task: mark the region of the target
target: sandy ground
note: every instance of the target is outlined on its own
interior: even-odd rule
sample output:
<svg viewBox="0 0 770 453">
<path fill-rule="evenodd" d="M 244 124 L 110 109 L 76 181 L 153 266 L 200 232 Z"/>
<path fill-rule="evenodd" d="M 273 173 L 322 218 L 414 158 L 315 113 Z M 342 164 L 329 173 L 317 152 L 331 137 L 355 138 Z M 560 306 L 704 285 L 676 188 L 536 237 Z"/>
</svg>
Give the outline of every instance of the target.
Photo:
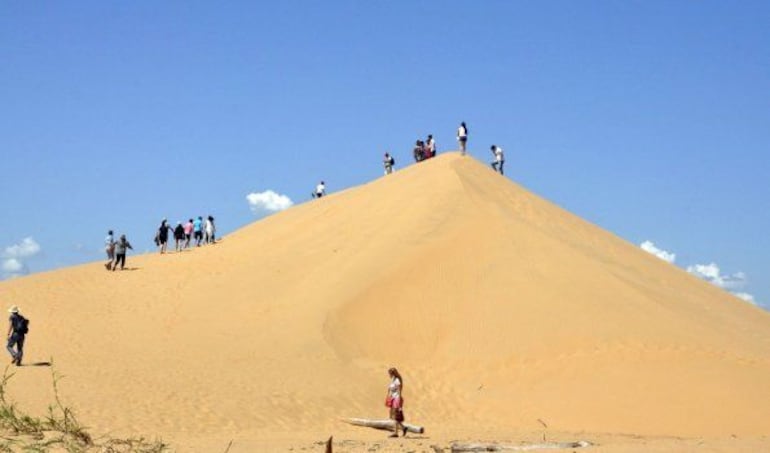
<svg viewBox="0 0 770 453">
<path fill-rule="evenodd" d="M 231 451 L 324 451 L 319 443 L 334 434 L 336 451 L 435 451 L 430 445 L 447 448 L 452 440 L 523 442 L 546 438 L 594 441 L 593 451 L 770 451 L 770 315 L 532 194 L 472 158 L 450 153 L 360 186 L 291 208 L 241 229 L 214 245 L 169 255 L 129 255 L 127 271 L 110 273 L 98 262 L 0 283 L 0 302 L 18 305 L 31 320 L 26 363 L 54 361 L 61 395 L 95 432 L 163 437 L 179 451 L 224 451 L 232 439 Z M 407 419 L 428 429 L 425 437 L 392 440 L 379 431 L 347 426 L 340 417 L 385 417 L 383 403 L 390 365 L 403 374 Z M 16 370 L 8 391 L 21 405 L 42 413 L 53 398 L 50 366 L 26 366 Z"/>
</svg>

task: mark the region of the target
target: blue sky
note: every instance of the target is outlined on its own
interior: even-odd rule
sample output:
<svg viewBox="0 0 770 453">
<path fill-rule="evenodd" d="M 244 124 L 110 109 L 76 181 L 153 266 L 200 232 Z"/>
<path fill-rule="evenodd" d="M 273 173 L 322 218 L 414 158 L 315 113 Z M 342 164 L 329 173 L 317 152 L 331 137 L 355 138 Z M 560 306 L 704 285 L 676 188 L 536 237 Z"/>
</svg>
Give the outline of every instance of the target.
<svg viewBox="0 0 770 453">
<path fill-rule="evenodd" d="M 471 154 L 487 160 L 492 142 L 506 149 L 507 175 L 534 192 L 636 244 L 651 241 L 646 248 L 708 278 L 731 291 L 753 295 L 755 302 L 770 307 L 770 187 L 766 180 L 770 172 L 770 3 L 758 1 L 519 2 L 515 1 L 291 2 L 39 2 L 5 2 L 0 8 L 0 201 L 2 211 L 1 278 L 102 259 L 101 243 L 108 227 L 127 234 L 139 251 L 148 250 L 159 219 L 180 220 L 196 215 L 214 215 L 223 234 L 260 218 L 246 198 L 270 190 L 297 203 L 306 201 L 314 185 L 323 178 L 331 192 L 380 177 L 382 152 L 391 150 L 399 165 L 409 163 L 412 142 L 432 132 L 441 151 L 455 147 L 454 132 L 460 120 L 469 123 Z"/>
</svg>

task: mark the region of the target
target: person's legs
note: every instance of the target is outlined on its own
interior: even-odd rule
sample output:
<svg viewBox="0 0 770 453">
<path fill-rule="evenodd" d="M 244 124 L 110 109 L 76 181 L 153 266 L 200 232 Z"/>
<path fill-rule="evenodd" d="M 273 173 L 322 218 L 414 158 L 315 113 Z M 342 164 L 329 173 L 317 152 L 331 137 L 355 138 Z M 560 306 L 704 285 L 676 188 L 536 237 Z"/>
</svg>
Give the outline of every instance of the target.
<svg viewBox="0 0 770 453">
<path fill-rule="evenodd" d="M 123 270 L 125 262 L 125 256 L 127 256 L 123 253 L 116 254 L 116 258 L 113 265 L 112 270 L 115 271 L 118 266 L 119 263 L 121 267 L 121 270 Z"/>
<path fill-rule="evenodd" d="M 16 350 L 17 348 L 16 356 L 16 360 L 15 362 L 17 366 L 21 366 L 22 365 L 23 353 L 24 341 L 25 337 L 21 334 L 16 340 Z"/>
<path fill-rule="evenodd" d="M 464 155 L 466 154 L 466 145 L 467 139 L 463 138 L 461 138 L 459 142 L 460 142 L 461 154 Z"/>
<path fill-rule="evenodd" d="M 502 160 L 500 161 L 499 170 L 500 174 L 502 175 L 504 174 L 503 170 L 504 160 Z"/>
<path fill-rule="evenodd" d="M 15 350 L 14 349 L 14 345 L 15 347 L 17 341 L 16 336 L 15 334 L 12 334 L 7 343 L 7 349 L 10 354 L 12 357 L 12 362 L 10 363 L 15 363 L 17 359 L 17 355 Z"/>
<path fill-rule="evenodd" d="M 396 417 L 397 408 L 393 406 L 391 406 L 390 411 L 389 418 L 394 421 L 394 432 L 388 437 L 398 437 L 398 427 L 399 423 L 397 422 Z"/>
</svg>

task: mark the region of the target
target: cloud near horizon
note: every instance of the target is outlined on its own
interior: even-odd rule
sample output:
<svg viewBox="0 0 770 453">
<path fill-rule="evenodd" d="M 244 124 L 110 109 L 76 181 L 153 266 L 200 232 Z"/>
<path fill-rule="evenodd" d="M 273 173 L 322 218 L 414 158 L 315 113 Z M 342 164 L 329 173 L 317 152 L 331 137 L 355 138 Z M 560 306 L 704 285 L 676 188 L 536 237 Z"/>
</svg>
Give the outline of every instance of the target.
<svg viewBox="0 0 770 453">
<path fill-rule="evenodd" d="M 654 243 L 648 240 L 639 245 L 640 247 L 647 252 L 669 263 L 674 263 L 676 258 L 676 254 L 667 251 L 656 247 Z"/>
<path fill-rule="evenodd" d="M 717 264 L 713 262 L 709 264 L 698 264 L 687 266 L 686 271 L 729 292 L 733 295 L 747 302 L 757 305 L 761 305 L 755 299 L 753 295 L 743 291 L 737 291 L 744 288 L 748 283 L 748 279 L 745 273 L 740 271 L 730 275 L 721 274 L 723 273 Z M 676 258 L 676 254 L 659 248 L 651 241 L 647 240 L 640 244 L 640 248 L 649 253 L 654 255 L 663 260 L 673 264 Z"/>
<path fill-rule="evenodd" d="M 287 209 L 293 205 L 292 201 L 288 196 L 279 194 L 271 190 L 267 190 L 262 192 L 254 192 L 247 194 L 246 199 L 252 212 L 256 214 L 265 213 L 272 213 Z"/>
<path fill-rule="evenodd" d="M 747 284 L 747 276 L 742 272 L 738 272 L 731 275 L 724 275 L 717 264 L 712 262 L 712 263 L 704 265 L 702 264 L 698 264 L 687 267 L 687 271 L 723 289 L 741 289 Z"/>
<path fill-rule="evenodd" d="M 40 253 L 41 249 L 40 245 L 31 237 L 26 237 L 19 243 L 6 247 L 2 255 L 2 261 L 0 264 L 0 272 L 3 279 L 7 279 L 21 276 L 29 273 L 29 269 L 24 261 Z"/>
</svg>

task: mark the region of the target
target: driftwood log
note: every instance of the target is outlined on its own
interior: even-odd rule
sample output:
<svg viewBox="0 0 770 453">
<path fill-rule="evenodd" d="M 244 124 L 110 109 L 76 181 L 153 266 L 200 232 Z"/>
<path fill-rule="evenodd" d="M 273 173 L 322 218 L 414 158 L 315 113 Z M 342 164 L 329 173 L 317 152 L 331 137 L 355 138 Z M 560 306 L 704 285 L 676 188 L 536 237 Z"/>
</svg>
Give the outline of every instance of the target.
<svg viewBox="0 0 770 453">
<path fill-rule="evenodd" d="M 551 442 L 535 444 L 521 445 L 507 445 L 491 443 L 474 443 L 468 444 L 452 443 L 451 448 L 451 453 L 474 452 L 487 452 L 510 451 L 529 451 L 551 449 L 572 449 L 592 446 L 593 444 L 587 441 L 577 441 L 573 442 Z"/>
<path fill-rule="evenodd" d="M 368 427 L 383 430 L 394 431 L 395 427 L 395 421 L 388 419 L 378 420 L 358 418 L 349 418 L 343 420 L 352 425 Z M 424 427 L 402 422 L 403 427 L 410 433 L 414 433 L 421 434 L 425 432 Z"/>
</svg>

